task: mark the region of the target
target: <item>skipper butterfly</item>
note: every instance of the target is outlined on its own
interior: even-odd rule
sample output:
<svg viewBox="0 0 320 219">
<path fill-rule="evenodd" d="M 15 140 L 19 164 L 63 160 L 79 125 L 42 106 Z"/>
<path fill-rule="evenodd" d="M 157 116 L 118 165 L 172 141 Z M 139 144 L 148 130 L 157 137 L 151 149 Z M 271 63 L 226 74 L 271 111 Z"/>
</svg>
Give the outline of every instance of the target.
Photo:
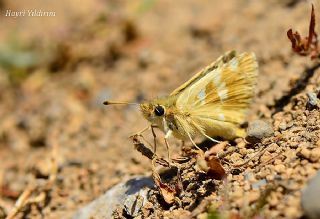
<svg viewBox="0 0 320 219">
<path fill-rule="evenodd" d="M 221 137 L 228 140 L 237 137 L 244 137 L 245 133 L 240 127 L 240 124 L 244 122 L 247 110 L 254 94 L 258 72 L 258 64 L 254 53 L 247 52 L 237 55 L 235 51 L 231 51 L 221 56 L 214 62 L 196 74 L 190 79 L 172 92 L 171 94 L 165 97 L 156 99 L 139 104 L 142 114 L 151 124 L 151 128 L 156 127 L 162 130 L 165 134 L 165 141 L 168 148 L 169 146 L 167 140 L 171 135 L 182 140 L 190 140 L 196 148 L 197 146 L 193 140 L 197 136 L 203 136 L 215 142 L 219 142 L 212 137 Z M 117 104 L 131 104 L 126 102 L 105 101 L 104 105 Z"/>
</svg>

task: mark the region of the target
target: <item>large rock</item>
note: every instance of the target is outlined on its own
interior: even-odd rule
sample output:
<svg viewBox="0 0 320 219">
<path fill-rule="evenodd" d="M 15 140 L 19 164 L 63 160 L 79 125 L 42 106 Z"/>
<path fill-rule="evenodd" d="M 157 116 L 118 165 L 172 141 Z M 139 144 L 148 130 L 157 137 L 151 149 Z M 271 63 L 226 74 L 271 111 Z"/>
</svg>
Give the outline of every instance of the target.
<svg viewBox="0 0 320 219">
<path fill-rule="evenodd" d="M 317 175 L 311 179 L 306 187 L 303 191 L 302 194 L 301 203 L 303 210 L 305 216 L 310 219 L 319 219 L 320 217 L 320 171 L 318 171 Z"/>
<path fill-rule="evenodd" d="M 77 211 L 73 217 L 73 219 L 92 219 L 90 218 L 101 219 L 112 218 L 112 214 L 115 209 L 120 206 L 124 206 L 125 210 L 126 210 L 128 215 L 135 217 L 140 209 L 147 200 L 150 189 L 154 187 L 154 183 L 151 177 L 147 177 L 139 176 L 129 179 L 128 181 L 120 183 L 116 185 L 110 189 L 103 195 L 97 199 L 93 201 L 86 206 Z"/>
</svg>

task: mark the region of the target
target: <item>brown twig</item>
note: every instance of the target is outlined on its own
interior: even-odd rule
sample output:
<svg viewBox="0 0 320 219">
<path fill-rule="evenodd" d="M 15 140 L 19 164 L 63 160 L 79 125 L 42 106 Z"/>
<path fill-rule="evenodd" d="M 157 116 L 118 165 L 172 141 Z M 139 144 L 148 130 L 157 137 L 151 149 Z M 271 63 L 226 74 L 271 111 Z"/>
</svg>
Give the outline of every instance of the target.
<svg viewBox="0 0 320 219">
<path fill-rule="evenodd" d="M 24 207 L 27 202 L 27 201 L 30 197 L 31 196 L 34 189 L 33 187 L 29 186 L 28 186 L 19 197 L 14 206 L 9 213 L 6 218 L 7 219 L 13 219 L 20 210 L 21 209 Z"/>
<path fill-rule="evenodd" d="M 57 177 L 58 169 L 58 164 L 57 160 L 58 154 L 58 145 L 55 138 L 54 137 L 50 140 L 52 140 L 52 149 L 50 157 L 51 163 L 51 168 L 49 178 L 46 182 L 45 184 L 37 183 L 34 185 L 29 184 L 22 193 L 19 197 L 12 209 L 10 211 L 6 218 L 7 219 L 13 219 L 21 210 L 24 207 L 31 204 L 37 204 L 43 202 L 46 198 L 48 194 L 48 193 L 52 188 Z"/>
<path fill-rule="evenodd" d="M 144 156 L 151 160 L 152 160 L 155 155 L 151 150 L 151 149 L 147 147 L 139 140 L 137 135 L 133 136 L 132 135 L 132 139 L 134 146 L 134 148 Z M 149 144 L 150 144 L 149 142 L 145 140 L 143 136 L 142 135 L 143 140 L 147 142 Z"/>
<path fill-rule="evenodd" d="M 232 167 L 237 167 L 235 168 L 241 167 L 247 164 L 254 159 L 258 157 L 261 157 L 265 152 L 265 150 L 266 152 L 268 148 L 262 148 L 261 150 L 260 148 L 260 152 L 259 150 L 255 155 L 243 162 L 239 164 L 233 164 Z"/>
</svg>

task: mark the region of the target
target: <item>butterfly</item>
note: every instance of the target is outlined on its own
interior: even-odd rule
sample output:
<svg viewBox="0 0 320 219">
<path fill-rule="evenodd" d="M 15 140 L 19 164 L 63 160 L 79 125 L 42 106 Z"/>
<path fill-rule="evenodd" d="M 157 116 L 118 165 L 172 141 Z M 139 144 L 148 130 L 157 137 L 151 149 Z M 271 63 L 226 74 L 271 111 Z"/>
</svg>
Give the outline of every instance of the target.
<svg viewBox="0 0 320 219">
<path fill-rule="evenodd" d="M 221 56 L 215 61 L 200 71 L 186 82 L 177 88 L 166 97 L 159 98 L 139 104 L 142 114 L 151 124 L 151 128 L 156 127 L 163 131 L 165 135 L 164 139 L 169 150 L 167 139 L 172 136 L 182 140 L 190 140 L 195 147 L 197 146 L 193 139 L 198 136 L 205 137 L 215 142 L 219 142 L 213 137 L 220 137 L 227 140 L 245 136 L 245 131 L 239 127 L 245 120 L 246 114 L 253 97 L 257 81 L 258 71 L 258 65 L 255 54 L 251 52 L 246 52 L 238 54 L 234 51 L 230 51 Z M 126 102 L 105 101 L 104 105 L 119 104 L 131 104 Z"/>
</svg>

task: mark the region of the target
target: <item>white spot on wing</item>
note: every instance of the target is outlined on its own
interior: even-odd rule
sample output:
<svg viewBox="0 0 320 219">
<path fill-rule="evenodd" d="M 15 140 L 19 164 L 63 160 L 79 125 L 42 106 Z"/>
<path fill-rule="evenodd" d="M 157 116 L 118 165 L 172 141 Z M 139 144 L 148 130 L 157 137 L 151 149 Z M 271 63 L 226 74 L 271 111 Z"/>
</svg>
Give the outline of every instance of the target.
<svg viewBox="0 0 320 219">
<path fill-rule="evenodd" d="M 217 91 L 221 101 L 222 101 L 228 98 L 228 88 L 227 90 L 225 82 L 222 82 L 221 79 L 221 70 L 217 69 L 216 71 L 217 71 L 214 78 L 213 77 L 213 82 L 217 89 Z"/>
<path fill-rule="evenodd" d="M 226 87 L 224 82 L 220 84 L 219 84 L 218 88 L 217 91 L 218 89 L 218 94 L 221 100 L 222 101 L 227 99 L 228 97 L 228 89 Z"/>
<path fill-rule="evenodd" d="M 238 67 L 238 61 L 236 57 L 234 57 L 234 58 L 230 60 L 229 65 L 231 70 L 233 71 L 237 71 Z"/>
<path fill-rule="evenodd" d="M 220 69 L 216 69 L 216 73 L 214 79 L 213 77 L 213 82 L 217 88 L 220 84 L 221 82 L 221 70 Z"/>
<path fill-rule="evenodd" d="M 219 113 L 218 115 L 218 119 L 222 121 L 226 120 L 225 119 L 225 118 L 223 113 Z"/>
<path fill-rule="evenodd" d="M 206 93 L 204 89 L 201 89 L 197 96 L 199 100 L 200 100 L 202 104 L 205 104 L 205 101 Z"/>
</svg>

